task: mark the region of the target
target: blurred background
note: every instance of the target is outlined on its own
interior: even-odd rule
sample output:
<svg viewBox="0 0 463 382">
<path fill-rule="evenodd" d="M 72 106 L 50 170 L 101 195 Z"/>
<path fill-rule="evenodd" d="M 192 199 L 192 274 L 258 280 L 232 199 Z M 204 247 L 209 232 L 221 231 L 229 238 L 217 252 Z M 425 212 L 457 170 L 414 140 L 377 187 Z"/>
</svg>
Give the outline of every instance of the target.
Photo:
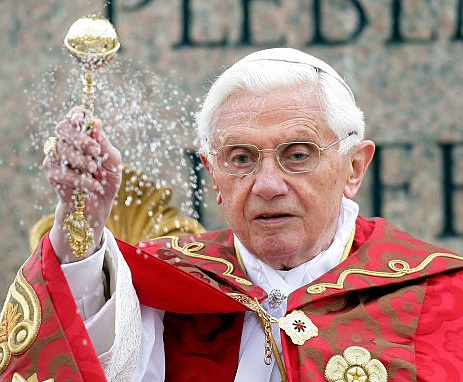
<svg viewBox="0 0 463 382">
<path fill-rule="evenodd" d="M 72 105 L 80 104 L 82 70 L 63 47 L 63 39 L 71 24 L 80 17 L 95 14 L 108 18 L 116 28 L 122 48 L 115 60 L 97 73 L 95 115 L 103 120 L 107 133 L 122 152 L 125 164 L 144 171 L 158 185 L 170 185 L 181 215 L 196 217 L 210 230 L 225 226 L 209 183 L 194 154 L 197 146 L 193 116 L 210 84 L 226 67 L 252 51 L 268 47 L 287 46 L 301 49 L 327 61 L 347 80 L 366 116 L 367 135 L 379 148 L 358 200 L 363 216 L 382 216 L 415 236 L 462 253 L 463 238 L 463 0 L 386 0 L 116 0 L 112 1 L 4 0 L 0 3 L 0 109 L 0 223 L 0 304 L 19 267 L 30 254 L 28 241 L 30 230 L 39 219 L 52 212 L 56 201 L 40 170 L 43 142 Z"/>
</svg>

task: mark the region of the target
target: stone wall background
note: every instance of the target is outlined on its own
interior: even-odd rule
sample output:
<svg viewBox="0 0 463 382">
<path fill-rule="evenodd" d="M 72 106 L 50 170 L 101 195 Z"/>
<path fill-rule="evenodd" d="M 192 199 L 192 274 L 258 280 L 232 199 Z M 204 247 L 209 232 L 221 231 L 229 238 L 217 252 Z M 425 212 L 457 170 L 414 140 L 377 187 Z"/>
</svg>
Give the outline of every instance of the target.
<svg viewBox="0 0 463 382">
<path fill-rule="evenodd" d="M 441 2 L 429 0 L 389 1 L 376 0 L 323 2 L 324 33 L 332 39 L 341 39 L 351 34 L 358 22 L 358 4 L 365 12 L 369 21 L 356 39 L 347 44 L 306 46 L 313 36 L 313 0 L 252 1 L 252 44 L 242 44 L 243 0 L 193 0 L 189 2 L 193 14 L 190 31 L 192 39 L 199 42 L 216 41 L 226 36 L 228 43 L 222 47 L 174 47 L 182 39 L 183 1 L 130 1 L 114 0 L 112 6 L 114 19 L 123 50 L 112 67 L 102 74 L 101 90 L 114 89 L 116 97 L 125 94 L 124 102 L 117 101 L 111 106 L 121 112 L 105 112 L 108 100 L 96 105 L 96 113 L 117 130 L 119 116 L 127 117 L 127 124 L 147 127 L 142 134 L 133 129 L 123 135 L 114 135 L 128 162 L 141 167 L 160 180 L 174 185 L 175 202 L 182 205 L 182 212 L 189 213 L 191 205 L 181 203 L 189 198 L 180 182 L 187 175 L 184 164 L 161 168 L 161 173 L 152 172 L 153 162 L 165 146 L 167 138 L 152 126 L 152 120 L 158 118 L 164 122 L 159 131 L 168 131 L 169 141 L 194 150 L 194 128 L 190 125 L 191 115 L 212 79 L 231 63 L 252 51 L 265 46 L 275 46 L 284 37 L 284 45 L 301 49 L 323 58 L 345 77 L 366 115 L 368 137 L 379 144 L 404 143 L 411 145 L 411 150 L 392 149 L 384 150 L 382 180 L 389 184 L 411 183 L 409 189 L 385 193 L 382 215 L 414 235 L 461 252 L 463 237 L 440 237 L 443 221 L 442 157 L 437 142 L 463 142 L 463 99 L 461 92 L 463 81 L 463 41 L 454 41 L 461 5 L 459 0 Z M 29 230 L 39 218 L 51 212 L 56 199 L 46 185 L 40 170 L 42 140 L 52 133 L 54 124 L 61 119 L 69 105 L 76 102 L 79 69 L 63 49 L 63 38 L 72 22 L 82 16 L 94 13 L 106 15 L 105 1 L 5 0 L 0 2 L 0 106 L 1 110 L 0 129 L 0 242 L 0 303 L 21 263 L 29 256 L 28 240 Z M 204 198 L 206 226 L 211 229 L 223 226 L 220 210 L 214 207 L 214 198 L 209 191 Z M 409 42 L 390 44 L 393 6 L 402 6 L 401 31 Z M 362 215 L 372 215 L 371 175 L 366 181 L 358 198 Z M 454 223 L 456 229 L 463 232 L 463 194 L 456 192 Z M 455 150 L 454 183 L 463 183 L 463 151 Z M 134 140 L 146 143 L 142 153 L 136 154 L 129 146 Z M 142 164 L 137 162 L 143 154 L 150 158 Z M 146 142 L 151 139 L 156 143 L 147 148 Z"/>
</svg>

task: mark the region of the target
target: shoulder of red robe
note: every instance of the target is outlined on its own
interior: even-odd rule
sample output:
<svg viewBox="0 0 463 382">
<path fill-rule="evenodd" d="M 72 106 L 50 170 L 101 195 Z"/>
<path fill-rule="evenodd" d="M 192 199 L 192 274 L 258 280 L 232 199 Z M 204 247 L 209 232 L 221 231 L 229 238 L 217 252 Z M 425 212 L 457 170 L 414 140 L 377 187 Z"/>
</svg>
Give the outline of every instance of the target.
<svg viewBox="0 0 463 382">
<path fill-rule="evenodd" d="M 256 286 L 248 279 L 237 258 L 233 242 L 233 233 L 229 230 L 224 230 L 193 235 L 160 237 L 134 246 L 118 240 L 118 244 L 131 270 L 133 282 L 141 303 L 160 309 L 178 313 L 220 313 L 243 311 L 249 308 L 239 302 L 229 294 L 239 293 L 260 301 L 266 299 L 266 294 L 261 288 Z"/>
<path fill-rule="evenodd" d="M 173 312 L 184 313 L 206 313 L 239 311 L 250 307 L 236 300 L 236 294 L 244 295 L 261 301 L 267 297 L 263 290 L 249 281 L 244 271 L 239 264 L 233 242 L 233 233 L 229 230 L 177 237 L 162 237 L 140 244 L 135 247 L 119 241 L 119 245 L 132 271 L 133 281 L 142 304 Z M 306 288 L 301 289 L 306 295 L 301 301 L 323 298 L 329 295 L 396 283 L 402 283 L 463 268 L 463 258 L 459 255 L 414 238 L 382 219 L 367 220 L 360 217 L 357 221 L 356 239 L 351 254 L 348 259 L 316 280 Z"/>
<path fill-rule="evenodd" d="M 305 290 L 305 294 L 312 295 L 309 299 L 314 300 L 349 292 L 388 285 L 411 282 L 445 273 L 455 272 L 463 270 L 463 257 L 451 251 L 415 238 L 383 219 L 377 218 L 369 220 L 359 217 L 357 222 L 353 248 L 348 258 L 332 270 L 310 284 Z"/>
<path fill-rule="evenodd" d="M 0 381 L 55 382 L 67 380 L 78 381 L 107 381 L 104 373 L 61 269 L 47 235 L 34 253 L 19 270 L 6 298 L 0 317 Z"/>
</svg>

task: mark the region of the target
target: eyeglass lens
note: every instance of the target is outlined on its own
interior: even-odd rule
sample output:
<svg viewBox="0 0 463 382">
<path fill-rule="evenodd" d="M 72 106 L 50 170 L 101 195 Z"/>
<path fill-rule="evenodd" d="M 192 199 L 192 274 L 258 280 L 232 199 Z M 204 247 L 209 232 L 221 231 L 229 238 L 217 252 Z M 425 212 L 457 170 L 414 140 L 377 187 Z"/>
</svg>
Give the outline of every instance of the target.
<svg viewBox="0 0 463 382">
<path fill-rule="evenodd" d="M 282 143 L 274 149 L 267 149 L 259 150 L 255 145 L 232 145 L 222 146 L 217 153 L 217 161 L 222 170 L 231 175 L 246 175 L 252 173 L 256 168 L 260 160 L 261 152 L 270 151 L 275 152 L 278 161 L 281 167 L 285 170 L 292 173 L 299 173 L 311 171 L 317 167 L 320 155 L 319 149 L 315 144 L 307 142 L 293 142 L 289 143 Z"/>
</svg>

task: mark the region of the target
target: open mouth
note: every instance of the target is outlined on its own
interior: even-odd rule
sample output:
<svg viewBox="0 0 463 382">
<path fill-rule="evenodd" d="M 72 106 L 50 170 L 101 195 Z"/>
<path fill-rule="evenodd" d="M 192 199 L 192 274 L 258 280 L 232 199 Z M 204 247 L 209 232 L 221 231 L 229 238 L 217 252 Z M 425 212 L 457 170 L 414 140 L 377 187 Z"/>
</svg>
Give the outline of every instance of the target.
<svg viewBox="0 0 463 382">
<path fill-rule="evenodd" d="M 293 216 L 292 215 L 283 213 L 276 213 L 274 214 L 262 214 L 257 216 L 256 220 L 269 222 L 276 221 L 284 220 L 289 218 Z"/>
</svg>

